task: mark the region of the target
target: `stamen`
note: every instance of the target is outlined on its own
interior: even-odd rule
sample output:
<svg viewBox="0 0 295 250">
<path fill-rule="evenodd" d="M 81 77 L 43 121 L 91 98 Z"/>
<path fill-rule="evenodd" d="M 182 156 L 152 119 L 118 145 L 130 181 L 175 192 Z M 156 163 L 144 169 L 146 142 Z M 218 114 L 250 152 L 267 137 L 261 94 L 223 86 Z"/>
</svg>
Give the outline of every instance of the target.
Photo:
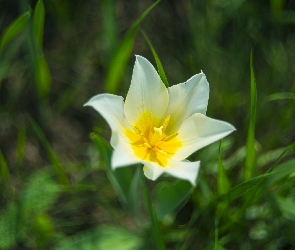
<svg viewBox="0 0 295 250">
<path fill-rule="evenodd" d="M 149 123 L 149 128 L 150 134 L 152 132 L 153 124 L 153 117 L 150 113 L 149 117 L 150 125 Z"/>
<path fill-rule="evenodd" d="M 136 133 L 141 136 L 145 136 L 144 135 L 138 126 L 135 125 L 133 128 Z"/>
<path fill-rule="evenodd" d="M 152 161 L 156 161 L 157 159 L 157 155 L 156 151 L 152 150 L 151 152 L 150 150 L 150 160 Z"/>
<path fill-rule="evenodd" d="M 150 144 L 148 143 L 144 143 L 143 145 L 147 148 L 152 148 Z"/>
<path fill-rule="evenodd" d="M 164 132 L 166 129 L 169 123 L 170 119 L 170 115 L 168 115 L 164 121 L 162 127 L 163 127 L 162 131 Z"/>
<path fill-rule="evenodd" d="M 166 155 L 168 155 L 168 153 L 160 149 L 155 147 L 155 150 L 160 153 Z"/>
<path fill-rule="evenodd" d="M 161 166 L 163 167 L 164 166 L 162 162 L 157 158 L 157 152 L 153 150 L 150 152 L 150 160 L 154 162 L 156 162 Z"/>
<path fill-rule="evenodd" d="M 179 133 L 174 133 L 170 135 L 163 139 L 163 141 L 168 142 L 166 141 L 170 141 L 175 138 L 178 134 Z"/>
<path fill-rule="evenodd" d="M 161 166 L 163 167 L 164 166 L 162 162 L 158 159 L 156 157 L 156 162 Z"/>
</svg>

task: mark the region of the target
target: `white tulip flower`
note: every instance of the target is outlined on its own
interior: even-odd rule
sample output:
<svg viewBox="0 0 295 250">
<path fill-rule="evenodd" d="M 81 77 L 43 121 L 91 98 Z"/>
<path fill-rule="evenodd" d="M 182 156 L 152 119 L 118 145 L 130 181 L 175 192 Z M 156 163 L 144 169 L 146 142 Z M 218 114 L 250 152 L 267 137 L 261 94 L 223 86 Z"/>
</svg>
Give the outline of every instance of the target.
<svg viewBox="0 0 295 250">
<path fill-rule="evenodd" d="M 129 90 L 125 100 L 120 96 L 109 94 L 99 94 L 90 99 L 85 105 L 91 106 L 102 115 L 112 129 L 111 144 L 114 149 L 112 156 L 111 163 L 113 169 L 140 163 L 144 164 L 144 173 L 147 178 L 155 180 L 163 173 L 167 173 L 175 177 L 189 181 L 195 186 L 201 161 L 191 162 L 184 160 L 196 151 L 226 136 L 235 130 L 233 126 L 226 122 L 213 119 L 206 116 L 209 93 L 209 85 L 204 72 L 195 75 L 186 82 L 166 88 L 156 70 L 148 60 L 141 56 L 136 56 L 136 60 Z"/>
</svg>

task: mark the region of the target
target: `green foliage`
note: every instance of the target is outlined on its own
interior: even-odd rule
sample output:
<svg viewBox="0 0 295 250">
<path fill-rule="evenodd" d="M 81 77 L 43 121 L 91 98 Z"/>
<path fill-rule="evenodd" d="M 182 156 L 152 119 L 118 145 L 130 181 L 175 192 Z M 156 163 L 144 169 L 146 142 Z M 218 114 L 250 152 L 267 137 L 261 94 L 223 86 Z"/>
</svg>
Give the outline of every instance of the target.
<svg viewBox="0 0 295 250">
<path fill-rule="evenodd" d="M 1 182 L 7 182 L 9 179 L 9 171 L 8 166 L 3 154 L 0 149 L 0 172 Z"/>
<path fill-rule="evenodd" d="M 34 41 L 33 43 L 35 51 L 35 56 L 34 60 L 35 64 L 35 77 L 38 95 L 41 100 L 47 96 L 50 89 L 51 82 L 51 78 L 49 69 L 46 61 L 43 55 L 42 49 L 43 43 L 44 24 L 45 16 L 45 9 L 43 1 L 39 0 L 36 5 L 33 14 L 32 22 L 32 26 Z"/>
<path fill-rule="evenodd" d="M 28 220 L 29 222 L 31 214 L 37 215 L 42 214 L 52 207 L 52 206 L 58 197 L 60 192 L 61 192 L 61 188 L 56 182 L 52 180 L 51 175 L 48 171 L 42 171 L 38 172 L 31 176 L 26 185 L 21 193 L 21 198 L 22 215 L 25 221 Z"/>
<path fill-rule="evenodd" d="M 30 18 L 31 13 L 30 12 L 26 12 L 11 23 L 6 29 L 3 33 L 0 39 L 0 52 L 1 54 L 4 49 L 10 42 L 13 39 L 21 32 L 22 32 L 28 23 Z"/>
<path fill-rule="evenodd" d="M 139 27 L 142 22 L 153 9 L 161 0 L 154 3 L 144 12 L 140 16 L 132 25 L 128 30 L 122 41 L 119 46 L 111 62 L 109 68 L 106 78 L 105 91 L 109 93 L 116 93 L 118 89 L 119 84 L 124 72 L 128 60 L 131 54 L 136 34 Z"/>
<path fill-rule="evenodd" d="M 65 250 L 69 249 L 74 250 L 83 250 L 102 249 L 125 250 L 129 250 L 140 249 L 142 243 L 140 238 L 135 234 L 121 228 L 114 226 L 103 226 L 92 230 L 87 231 L 63 240 L 58 243 L 54 248 L 54 250 Z"/>
<path fill-rule="evenodd" d="M 46 138 L 41 129 L 35 121 L 29 116 L 27 116 L 30 123 L 34 132 L 42 145 L 46 153 L 48 158 L 51 163 L 54 170 L 61 184 L 68 185 L 69 185 L 69 181 L 67 177 L 66 173 L 63 167 L 58 159 L 55 155 L 49 143 Z"/>
<path fill-rule="evenodd" d="M 36 5 L 35 8 L 33 15 L 33 32 L 35 37 L 36 45 L 37 49 L 42 49 L 43 45 L 44 24 L 45 16 L 45 9 L 44 4 L 42 0 L 39 0 Z"/>
<path fill-rule="evenodd" d="M 222 141 L 220 141 L 219 149 L 218 160 L 218 180 L 217 178 L 218 186 L 218 193 L 222 195 L 223 194 L 229 191 L 230 187 L 230 183 L 227 176 L 225 169 L 222 162 L 221 151 Z"/>
<path fill-rule="evenodd" d="M 92 133 L 89 137 L 93 140 L 97 147 L 97 149 L 100 153 L 102 157 L 103 162 L 110 181 L 117 192 L 121 201 L 123 205 L 131 209 L 133 209 L 129 207 L 132 203 L 129 202 L 130 198 L 129 198 L 131 182 L 132 182 L 132 178 L 131 173 L 129 168 L 121 168 L 116 170 L 112 170 L 110 162 L 111 154 L 111 149 L 110 145 L 106 142 L 96 133 Z"/>
<path fill-rule="evenodd" d="M 158 70 L 158 72 L 163 82 L 166 86 L 168 89 L 169 85 L 169 84 L 164 70 L 161 62 L 158 55 L 157 54 L 153 46 L 148 37 L 144 31 L 142 31 L 142 33 L 151 50 L 156 62 Z"/>
<path fill-rule="evenodd" d="M 158 184 L 155 189 L 154 200 L 155 198 L 155 204 L 157 215 L 160 221 L 166 214 L 167 214 L 171 212 L 184 205 L 185 203 L 188 199 L 194 188 L 192 186 L 189 182 L 180 180 L 178 180 L 173 183 L 171 183 L 163 182 Z"/>
<path fill-rule="evenodd" d="M 141 172 L 141 181 L 143 192 L 143 194 L 146 204 L 150 221 L 151 224 L 150 229 L 154 242 L 154 248 L 161 250 L 165 250 L 166 249 L 165 244 L 163 240 L 159 226 L 158 220 L 157 216 L 156 211 L 151 201 L 146 184 L 144 177 L 143 170 Z"/>
<path fill-rule="evenodd" d="M 284 100 L 288 99 L 293 100 L 295 100 L 295 93 L 285 92 L 279 92 L 281 93 L 276 93 L 272 94 L 267 97 L 267 101 L 271 101 Z"/>
<path fill-rule="evenodd" d="M 35 223 L 36 219 L 40 225 L 40 218 L 49 210 L 56 201 L 61 191 L 60 187 L 51 179 L 51 174 L 47 171 L 42 170 L 36 173 L 28 179 L 28 183 L 23 188 L 18 195 L 17 200 L 10 202 L 6 208 L 3 207 L 0 218 L 0 232 L 1 236 L 0 241 L 0 249 L 10 249 L 15 246 L 17 242 L 24 241 L 33 229 L 32 227 Z M 39 229 L 35 235 L 37 239 L 40 230 Z"/>
<path fill-rule="evenodd" d="M 251 99 L 250 106 L 250 119 L 247 138 L 246 147 L 246 151 L 245 168 L 244 170 L 245 180 L 248 180 L 252 178 L 256 164 L 255 165 L 256 159 L 255 130 L 256 117 L 257 95 L 256 84 L 254 72 L 253 67 L 253 56 L 251 52 L 250 61 L 251 80 L 250 85 L 250 95 Z"/>
</svg>

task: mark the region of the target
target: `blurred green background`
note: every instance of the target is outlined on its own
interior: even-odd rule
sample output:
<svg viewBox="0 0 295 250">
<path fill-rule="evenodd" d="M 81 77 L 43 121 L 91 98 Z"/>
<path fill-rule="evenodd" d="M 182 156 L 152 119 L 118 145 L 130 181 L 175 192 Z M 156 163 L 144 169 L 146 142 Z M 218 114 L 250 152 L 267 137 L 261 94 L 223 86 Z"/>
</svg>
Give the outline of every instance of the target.
<svg viewBox="0 0 295 250">
<path fill-rule="evenodd" d="M 160 222 L 161 232 L 168 249 L 295 249 L 295 198 L 294 151 L 295 131 L 294 127 L 295 71 L 295 0 L 163 0 L 141 16 L 155 1 L 96 0 L 80 1 L 76 0 L 12 1 L 0 0 L 0 188 L 1 192 L 0 221 L 0 249 L 112 249 L 155 249 L 151 237 L 149 222 L 138 188 L 136 167 L 128 168 L 128 178 L 116 184 L 116 177 L 109 169 L 110 148 L 104 141 L 110 138 L 110 130 L 105 121 L 94 111 L 89 108 L 83 108 L 83 104 L 95 94 L 110 92 L 125 97 L 129 87 L 136 54 L 142 55 L 156 65 L 151 49 L 143 33 L 147 36 L 161 61 L 170 85 L 184 82 L 193 75 L 203 70 L 210 84 L 210 95 L 207 116 L 227 121 L 236 127 L 237 131 L 223 141 L 220 153 L 218 142 L 192 155 L 191 160 L 202 160 L 198 186 L 192 191 L 184 184 L 166 176 L 154 182 L 147 181 L 157 212 L 162 211 Z M 163 212 L 160 201 L 167 186 L 179 184 L 181 189 L 169 189 L 183 195 L 183 200 L 176 204 L 167 203 L 169 208 Z M 281 171 L 259 182 L 255 179 L 238 190 L 238 194 L 230 198 L 221 196 L 237 185 L 265 172 L 272 166 Z M 255 103 L 255 95 L 250 93 L 250 57 L 251 51 L 257 88 L 256 121 L 251 114 L 251 100 Z M 134 205 L 122 200 L 122 192 L 129 192 L 133 198 Z M 249 178 L 243 176 L 247 165 L 250 170 Z M 249 124 L 255 125 L 255 133 L 250 134 Z"/>
</svg>

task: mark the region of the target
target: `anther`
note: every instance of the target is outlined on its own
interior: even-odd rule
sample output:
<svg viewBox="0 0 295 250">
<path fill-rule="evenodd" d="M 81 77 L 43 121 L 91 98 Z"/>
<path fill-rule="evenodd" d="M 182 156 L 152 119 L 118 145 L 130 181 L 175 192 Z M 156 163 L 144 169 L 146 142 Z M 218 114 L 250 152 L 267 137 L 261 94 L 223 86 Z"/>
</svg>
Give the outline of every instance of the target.
<svg viewBox="0 0 295 250">
<path fill-rule="evenodd" d="M 144 135 L 138 126 L 135 126 L 133 127 L 136 133 L 141 136 L 145 136 Z"/>
<path fill-rule="evenodd" d="M 163 133 L 165 131 L 169 123 L 170 119 L 170 115 L 168 115 L 164 121 L 162 127 L 163 127 L 162 131 L 163 129 Z"/>
<path fill-rule="evenodd" d="M 143 145 L 147 148 L 152 148 L 150 144 L 148 143 L 143 143 Z"/>
<path fill-rule="evenodd" d="M 152 161 L 156 161 L 157 159 L 157 155 L 156 151 L 153 151 L 153 149 L 150 153 L 150 160 Z"/>
<path fill-rule="evenodd" d="M 168 155 L 168 153 L 158 148 L 155 148 L 156 151 L 162 154 L 167 155 Z"/>
<path fill-rule="evenodd" d="M 163 139 L 163 141 L 168 142 L 166 141 L 170 141 L 175 138 L 178 134 L 179 133 L 174 133 L 170 135 Z"/>
</svg>

